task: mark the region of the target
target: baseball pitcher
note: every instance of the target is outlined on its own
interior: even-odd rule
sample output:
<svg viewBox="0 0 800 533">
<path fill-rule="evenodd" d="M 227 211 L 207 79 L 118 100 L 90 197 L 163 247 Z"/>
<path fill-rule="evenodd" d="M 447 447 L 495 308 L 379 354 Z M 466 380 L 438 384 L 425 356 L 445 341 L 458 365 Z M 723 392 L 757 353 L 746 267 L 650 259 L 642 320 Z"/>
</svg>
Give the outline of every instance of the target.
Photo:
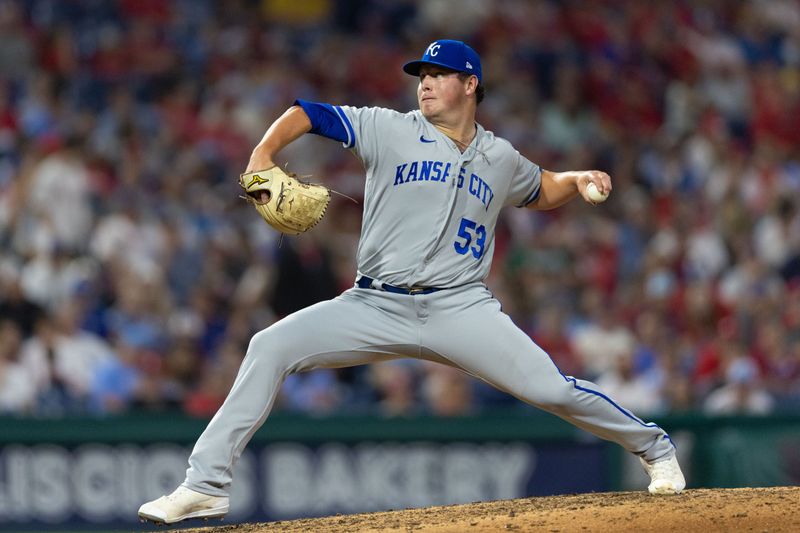
<svg viewBox="0 0 800 533">
<path fill-rule="evenodd" d="M 240 183 L 266 221 L 281 232 L 295 234 L 306 230 L 324 215 L 328 191 L 308 186 L 275 167 L 274 156 L 292 141 L 309 132 L 338 141 L 362 161 L 366 174 L 363 218 L 354 286 L 333 300 L 322 302 L 290 315 L 253 336 L 237 378 L 227 398 L 193 448 L 185 482 L 171 494 L 141 505 L 139 517 L 161 523 L 174 523 L 189 518 L 222 516 L 228 511 L 232 469 L 247 443 L 268 415 L 284 379 L 291 373 L 412 357 L 456 367 L 637 455 L 651 478 L 650 493 L 675 495 L 686 486 L 669 436 L 659 426 L 641 420 L 589 382 L 561 374 L 548 355 L 511 321 L 484 284 L 492 259 L 498 213 L 506 206 L 543 210 L 556 208 L 579 195 L 593 204 L 611 193 L 611 178 L 601 170 L 553 172 L 542 169 L 475 121 L 476 109 L 484 95 L 480 57 L 473 49 L 461 41 L 437 40 L 428 46 L 421 59 L 404 64 L 403 71 L 418 78 L 418 109 L 407 113 L 381 108 L 358 108 L 298 100 L 270 127 L 254 150 Z"/>
</svg>

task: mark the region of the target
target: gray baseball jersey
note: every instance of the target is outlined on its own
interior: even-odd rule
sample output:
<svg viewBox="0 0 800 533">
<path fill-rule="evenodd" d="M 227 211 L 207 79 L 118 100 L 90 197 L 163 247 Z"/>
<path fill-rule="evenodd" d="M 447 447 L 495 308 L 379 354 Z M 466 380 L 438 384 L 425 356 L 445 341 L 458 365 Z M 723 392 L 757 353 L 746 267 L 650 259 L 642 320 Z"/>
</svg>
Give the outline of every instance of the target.
<svg viewBox="0 0 800 533">
<path fill-rule="evenodd" d="M 537 197 L 541 178 L 540 168 L 524 157 L 507 142 L 478 126 L 476 136 L 463 153 L 452 140 L 427 121 L 418 110 L 404 114 L 381 108 L 357 108 L 344 106 L 339 108 L 351 129 L 353 137 L 349 143 L 366 168 L 365 201 L 361 236 L 357 258 L 360 273 L 399 286 L 455 287 L 486 278 L 490 269 L 494 247 L 495 225 L 501 208 L 509 204 L 524 205 Z"/>
<path fill-rule="evenodd" d="M 456 367 L 598 436 L 617 443 L 650 462 L 671 456 L 675 450 L 667 434 L 656 425 L 644 422 L 601 392 L 595 384 L 561 374 L 547 354 L 513 323 L 483 283 L 491 265 L 496 219 L 504 205 L 524 205 L 537 197 L 541 184 L 541 170 L 513 149 L 510 144 L 478 126 L 477 136 L 463 153 L 417 111 L 404 114 L 385 109 L 342 107 L 299 102 L 312 121 L 313 131 L 341 141 L 361 159 L 366 169 L 364 217 L 358 256 L 359 279 L 376 278 L 369 284 L 358 283 L 335 299 L 319 303 L 284 318 L 254 336 L 230 393 L 195 445 L 184 485 L 202 493 L 218 496 L 228 495 L 232 468 L 250 438 L 266 419 L 285 377 L 295 372 L 355 365 L 401 357 L 415 357 Z M 394 292 L 408 287 L 426 287 L 433 290 L 409 294 Z"/>
</svg>

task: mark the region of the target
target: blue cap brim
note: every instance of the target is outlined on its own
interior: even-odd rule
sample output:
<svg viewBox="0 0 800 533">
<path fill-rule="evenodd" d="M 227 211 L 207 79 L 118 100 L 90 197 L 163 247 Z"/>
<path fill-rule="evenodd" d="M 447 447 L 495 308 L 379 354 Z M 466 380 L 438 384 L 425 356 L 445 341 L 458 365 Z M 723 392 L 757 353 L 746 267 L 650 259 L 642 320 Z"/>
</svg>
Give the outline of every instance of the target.
<svg viewBox="0 0 800 533">
<path fill-rule="evenodd" d="M 408 74 L 414 76 L 418 76 L 421 68 L 424 65 L 432 65 L 439 66 L 448 70 L 455 72 L 467 72 L 465 71 L 459 71 L 454 69 L 449 65 L 442 63 L 431 61 L 426 61 L 417 60 L 406 63 L 403 67 L 403 70 Z"/>
</svg>

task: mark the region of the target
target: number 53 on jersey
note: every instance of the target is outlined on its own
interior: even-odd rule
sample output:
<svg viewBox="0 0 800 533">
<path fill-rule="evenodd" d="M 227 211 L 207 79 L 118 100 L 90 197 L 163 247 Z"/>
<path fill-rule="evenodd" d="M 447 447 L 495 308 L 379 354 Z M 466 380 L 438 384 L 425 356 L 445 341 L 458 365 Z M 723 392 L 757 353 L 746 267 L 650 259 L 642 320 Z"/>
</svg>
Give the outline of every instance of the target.
<svg viewBox="0 0 800 533">
<path fill-rule="evenodd" d="M 458 237 L 454 244 L 454 248 L 457 253 L 463 255 L 470 251 L 475 259 L 480 259 L 483 255 L 485 250 L 486 234 L 485 226 L 482 225 L 478 226 L 477 223 L 466 218 L 462 218 L 458 232 Z"/>
</svg>

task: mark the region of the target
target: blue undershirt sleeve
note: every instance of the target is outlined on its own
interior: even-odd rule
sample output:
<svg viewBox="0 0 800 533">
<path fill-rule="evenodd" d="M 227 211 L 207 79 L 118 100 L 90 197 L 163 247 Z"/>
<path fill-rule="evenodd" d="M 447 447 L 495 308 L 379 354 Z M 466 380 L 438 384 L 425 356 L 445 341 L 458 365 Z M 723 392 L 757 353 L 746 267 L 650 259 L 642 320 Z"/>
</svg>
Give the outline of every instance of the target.
<svg viewBox="0 0 800 533">
<path fill-rule="evenodd" d="M 310 119 L 312 126 L 311 133 L 342 142 L 345 148 L 350 148 L 354 147 L 356 142 L 354 130 L 352 125 L 347 117 L 340 107 L 329 104 L 310 102 L 302 99 L 298 99 L 293 103 L 300 106 Z"/>
</svg>

